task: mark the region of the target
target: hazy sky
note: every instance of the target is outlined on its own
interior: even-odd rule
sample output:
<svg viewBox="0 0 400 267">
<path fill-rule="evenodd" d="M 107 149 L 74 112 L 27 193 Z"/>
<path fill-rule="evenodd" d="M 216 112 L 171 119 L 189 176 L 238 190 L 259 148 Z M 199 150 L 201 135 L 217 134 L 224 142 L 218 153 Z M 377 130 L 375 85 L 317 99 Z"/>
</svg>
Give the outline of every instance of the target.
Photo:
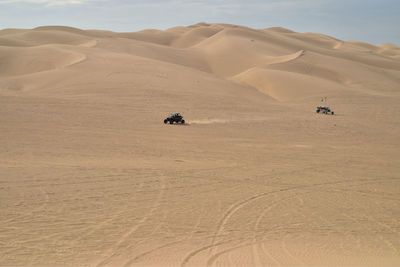
<svg viewBox="0 0 400 267">
<path fill-rule="evenodd" d="M 400 0 L 253 0 L 149 0 L 145 1 L 141 0 L 0 0 L 0 29 L 7 28 L 32 28 L 45 25 L 64 25 L 87 29 L 104 29 L 116 31 L 135 31 L 151 28 L 163 29 L 180 25 L 189 25 L 201 22 L 217 22 L 243 25 L 259 29 L 275 26 L 281 26 L 299 32 L 316 32 L 326 34 L 344 40 L 359 40 L 377 44 L 389 42 L 400 45 Z"/>
</svg>

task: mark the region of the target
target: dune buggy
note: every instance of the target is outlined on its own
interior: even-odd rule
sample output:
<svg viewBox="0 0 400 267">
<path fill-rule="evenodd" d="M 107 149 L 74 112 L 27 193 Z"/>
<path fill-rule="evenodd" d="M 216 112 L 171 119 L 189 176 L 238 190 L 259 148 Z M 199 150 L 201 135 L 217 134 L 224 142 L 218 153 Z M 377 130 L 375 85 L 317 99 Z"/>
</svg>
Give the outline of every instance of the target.
<svg viewBox="0 0 400 267">
<path fill-rule="evenodd" d="M 334 112 L 327 106 L 318 106 L 316 110 L 316 113 L 318 113 L 334 115 Z"/>
<path fill-rule="evenodd" d="M 165 119 L 164 120 L 164 124 L 167 124 L 169 122 L 171 124 L 175 123 L 179 123 L 184 124 L 185 122 L 185 120 L 184 120 L 182 115 L 179 113 L 172 113 Z"/>
</svg>

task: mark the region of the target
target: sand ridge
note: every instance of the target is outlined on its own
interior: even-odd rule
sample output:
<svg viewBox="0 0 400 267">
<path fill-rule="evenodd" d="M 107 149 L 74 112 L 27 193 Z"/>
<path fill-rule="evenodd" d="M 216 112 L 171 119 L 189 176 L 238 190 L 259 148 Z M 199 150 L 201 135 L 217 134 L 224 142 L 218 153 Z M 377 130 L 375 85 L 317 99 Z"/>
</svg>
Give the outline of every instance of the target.
<svg viewBox="0 0 400 267">
<path fill-rule="evenodd" d="M 48 26 L 31 29 L 4 29 L 0 34 L 0 266 L 330 266 L 398 266 L 400 262 L 399 222 L 400 170 L 400 48 L 393 44 L 374 45 L 356 41 L 345 41 L 317 33 L 300 33 L 278 27 L 258 30 L 236 25 L 200 23 L 186 27 L 180 26 L 165 30 L 147 30 L 131 33 L 120 33 L 102 30 L 84 30 L 61 26 Z M 181 112 L 187 122 L 186 126 L 164 124 L 163 119 L 173 111 Z M 329 105 L 336 115 L 315 114 L 317 105 Z"/>
</svg>

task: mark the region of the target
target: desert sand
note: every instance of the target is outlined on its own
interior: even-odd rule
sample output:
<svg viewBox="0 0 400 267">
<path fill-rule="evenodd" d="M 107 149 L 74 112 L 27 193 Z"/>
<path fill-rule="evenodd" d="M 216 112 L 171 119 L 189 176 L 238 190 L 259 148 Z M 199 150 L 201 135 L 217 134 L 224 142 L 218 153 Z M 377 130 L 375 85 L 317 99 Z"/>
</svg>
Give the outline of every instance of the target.
<svg viewBox="0 0 400 267">
<path fill-rule="evenodd" d="M 201 23 L 192 26 L 127 33 L 49 26 L 32 29 L 6 29 L 0 31 L 0 266 L 286 266 L 400 266 L 400 47 L 393 44 L 374 45 L 356 41 L 344 41 L 318 33 L 299 33 L 283 28 L 254 29 L 234 25 Z M 171 112 L 181 112 L 188 123 L 184 125 L 164 125 L 163 120 Z M 315 114 L 317 105 L 329 105 L 336 115 Z"/>
</svg>

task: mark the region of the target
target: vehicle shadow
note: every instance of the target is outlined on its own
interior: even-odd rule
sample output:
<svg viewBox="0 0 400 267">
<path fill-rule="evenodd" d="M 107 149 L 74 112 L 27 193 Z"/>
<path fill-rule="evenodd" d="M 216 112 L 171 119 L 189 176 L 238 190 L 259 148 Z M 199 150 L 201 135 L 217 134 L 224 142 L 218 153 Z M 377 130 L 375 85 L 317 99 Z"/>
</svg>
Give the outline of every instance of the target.
<svg viewBox="0 0 400 267">
<path fill-rule="evenodd" d="M 169 124 L 169 123 L 165 125 L 169 126 L 173 126 L 186 127 L 191 126 L 191 124 L 186 122 L 186 123 L 183 124 L 179 123 Z"/>
</svg>

